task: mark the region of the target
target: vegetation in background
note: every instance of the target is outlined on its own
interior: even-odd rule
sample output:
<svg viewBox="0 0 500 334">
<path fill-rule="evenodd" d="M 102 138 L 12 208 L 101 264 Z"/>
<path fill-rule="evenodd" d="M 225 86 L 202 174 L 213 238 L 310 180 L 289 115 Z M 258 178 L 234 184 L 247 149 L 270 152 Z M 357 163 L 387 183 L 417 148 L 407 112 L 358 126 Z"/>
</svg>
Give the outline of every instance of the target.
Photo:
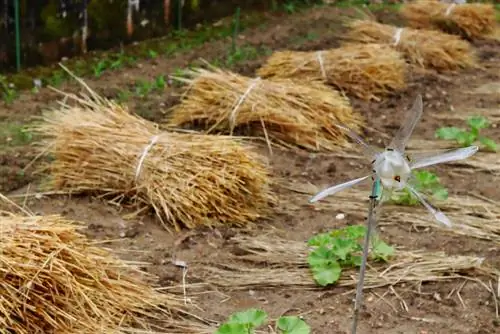
<svg viewBox="0 0 500 334">
<path fill-rule="evenodd" d="M 497 151 L 497 144 L 493 139 L 480 135 L 480 131 L 489 127 L 490 125 L 489 121 L 483 116 L 471 116 L 467 121 L 468 129 L 459 128 L 455 127 L 443 127 L 439 128 L 436 132 L 436 137 L 441 139 L 448 140 L 453 140 L 460 145 L 464 147 L 467 147 L 472 145 L 478 141 L 482 146 L 491 151 Z"/>
</svg>

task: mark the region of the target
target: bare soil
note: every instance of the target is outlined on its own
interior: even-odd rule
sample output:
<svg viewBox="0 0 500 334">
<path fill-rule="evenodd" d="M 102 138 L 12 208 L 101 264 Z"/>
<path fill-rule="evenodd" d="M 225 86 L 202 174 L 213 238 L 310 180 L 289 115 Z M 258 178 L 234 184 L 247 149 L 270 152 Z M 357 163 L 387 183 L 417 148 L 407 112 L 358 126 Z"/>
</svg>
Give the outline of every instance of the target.
<svg viewBox="0 0 500 334">
<path fill-rule="evenodd" d="M 261 235 L 269 233 L 288 240 L 305 241 L 315 233 L 352 224 L 364 224 L 365 213 L 336 205 L 311 207 L 307 202 L 307 196 L 276 186 L 281 201 L 279 213 L 246 229 L 201 229 L 170 235 L 151 217 L 144 217 L 139 220 L 126 221 L 121 218 L 124 212 L 103 201 L 88 197 L 48 197 L 27 199 L 26 204 L 32 211 L 42 214 L 57 213 L 88 223 L 89 228 L 86 232 L 91 239 L 122 238 L 109 246 L 131 251 L 120 256 L 151 262 L 144 269 L 158 275 L 160 285 L 179 284 L 182 278 L 182 271 L 171 264 L 172 257 L 188 262 L 187 283 L 203 282 L 200 261 L 218 266 L 225 264 L 235 251 L 228 239 L 235 234 Z M 470 280 L 456 293 L 464 281 L 459 279 L 437 282 L 370 289 L 365 293 L 366 307 L 362 314 L 359 333 L 420 333 L 500 333 L 500 324 L 492 295 L 480 284 L 487 279 L 478 274 L 475 281 Z M 500 116 L 500 94 L 496 91 L 473 93 L 476 88 L 500 82 L 500 44 L 492 42 L 476 42 L 476 47 L 480 55 L 484 69 L 463 71 L 448 75 L 412 74 L 406 91 L 378 102 L 368 102 L 352 99 L 353 107 L 365 116 L 371 129 L 364 134 L 368 141 L 380 146 L 386 144 L 400 123 L 403 109 L 409 106 L 418 92 L 424 95 L 424 115 L 414 134 L 414 138 L 439 142 L 434 137 L 435 130 L 442 126 L 465 126 L 464 122 L 457 119 L 457 115 L 472 115 L 477 108 L 495 109 Z M 266 289 L 255 288 L 237 291 L 207 287 L 206 292 L 193 297 L 201 310 L 194 309 L 197 314 L 211 321 L 224 321 L 231 313 L 251 307 L 264 308 L 272 319 L 284 314 L 302 315 L 315 333 L 348 333 L 351 320 L 353 292 L 349 289 L 334 287 L 310 291 L 285 287 Z M 308 10 L 294 15 L 272 17 L 263 26 L 244 32 L 240 37 L 240 43 L 272 49 L 316 50 L 338 46 L 342 28 L 339 18 L 355 14 L 356 10 L 326 7 Z M 485 263 L 498 268 L 500 264 L 500 251 L 497 242 L 463 236 L 432 227 L 416 229 L 409 224 L 399 224 L 400 208 L 386 207 L 381 235 L 390 244 L 412 250 L 443 251 L 451 255 L 485 256 Z M 276 150 L 269 158 L 275 175 L 297 185 L 315 184 L 318 188 L 364 175 L 365 167 L 360 161 L 336 155 L 298 154 Z M 227 55 L 231 41 L 218 41 L 169 59 L 164 58 L 142 62 L 137 68 L 120 70 L 105 74 L 99 79 L 88 78 L 87 83 L 103 95 L 112 96 L 138 79 L 153 79 L 159 74 L 170 74 L 178 67 L 186 66 L 201 57 L 210 61 Z M 480 196 L 486 202 L 498 206 L 500 195 L 497 185 L 499 173 L 457 167 L 453 165 L 443 165 L 434 169 L 453 196 L 463 199 L 464 203 L 474 196 Z M 30 176 L 31 166 L 22 176 L 18 173 L 36 155 L 30 146 L 10 146 L 0 152 L 0 191 L 21 194 L 34 188 L 40 179 Z M 44 88 L 38 95 L 26 94 L 11 105 L 0 108 L 0 118 L 5 122 L 27 122 L 55 103 L 58 95 Z M 168 107 L 176 103 L 176 88 L 168 87 L 165 92 L 150 94 L 147 99 L 133 98 L 128 102 L 130 110 L 156 122 L 164 117 Z M 251 76 L 267 56 L 260 55 L 255 59 L 236 63 L 230 66 L 232 70 Z M 390 10 L 376 13 L 383 22 L 401 22 L 400 18 Z M 495 124 L 486 134 L 500 143 L 500 135 Z M 479 153 L 491 158 L 492 164 L 498 160 L 498 153 Z M 76 85 L 67 83 L 61 90 L 75 90 Z M 345 213 L 345 219 L 334 219 L 338 213 Z M 423 208 L 415 208 L 419 213 L 426 214 Z M 261 153 L 270 155 L 263 146 Z M 261 267 L 268 267 L 263 258 Z"/>
</svg>

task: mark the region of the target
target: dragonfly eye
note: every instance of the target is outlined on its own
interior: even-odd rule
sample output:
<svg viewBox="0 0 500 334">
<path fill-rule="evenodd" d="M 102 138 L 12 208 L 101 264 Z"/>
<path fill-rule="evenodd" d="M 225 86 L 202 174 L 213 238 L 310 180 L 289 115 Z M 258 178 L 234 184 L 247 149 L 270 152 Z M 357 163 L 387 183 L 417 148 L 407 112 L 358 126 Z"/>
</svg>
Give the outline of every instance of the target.
<svg viewBox="0 0 500 334">
<path fill-rule="evenodd" d="M 394 178 L 394 180 L 398 181 L 396 182 L 401 182 L 401 179 L 399 175 L 396 175 Z"/>
</svg>

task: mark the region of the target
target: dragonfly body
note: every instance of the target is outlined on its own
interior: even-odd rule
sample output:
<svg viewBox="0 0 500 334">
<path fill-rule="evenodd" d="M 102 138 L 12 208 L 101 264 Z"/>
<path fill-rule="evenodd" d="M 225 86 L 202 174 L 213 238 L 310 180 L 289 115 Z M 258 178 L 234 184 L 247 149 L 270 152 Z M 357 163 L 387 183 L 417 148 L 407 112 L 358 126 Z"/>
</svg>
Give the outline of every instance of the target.
<svg viewBox="0 0 500 334">
<path fill-rule="evenodd" d="M 384 188 L 388 190 L 400 190 L 405 187 L 411 175 L 411 169 L 403 154 L 395 150 L 386 150 L 383 152 L 378 154 L 373 165 L 373 170 L 379 178 Z"/>
</svg>

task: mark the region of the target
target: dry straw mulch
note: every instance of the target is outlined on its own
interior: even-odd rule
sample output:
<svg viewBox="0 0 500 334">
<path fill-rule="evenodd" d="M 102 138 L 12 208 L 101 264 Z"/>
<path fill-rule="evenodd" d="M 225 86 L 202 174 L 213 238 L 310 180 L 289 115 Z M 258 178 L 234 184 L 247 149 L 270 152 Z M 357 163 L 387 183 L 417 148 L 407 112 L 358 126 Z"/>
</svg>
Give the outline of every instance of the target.
<svg viewBox="0 0 500 334">
<path fill-rule="evenodd" d="M 295 147 L 316 151 L 325 150 L 330 151 L 349 144 L 346 137 L 333 123 L 345 124 L 357 132 L 363 124 L 362 117 L 353 111 L 348 99 L 321 83 L 304 84 L 289 79 L 272 81 L 246 77 L 235 73 L 218 69 L 208 70 L 200 69 L 186 72 L 188 78 L 176 78 L 188 84 L 179 104 L 171 108 L 169 118 L 165 123 L 165 127 L 181 127 L 191 124 L 200 126 L 209 133 L 232 134 L 236 131 L 252 137 L 256 137 L 266 140 L 269 146 L 276 145 L 289 148 Z"/>
<path fill-rule="evenodd" d="M 404 4 L 400 11 L 403 17 L 408 21 L 409 25 L 415 28 L 438 28 L 448 32 L 460 34 L 470 39 L 485 38 L 493 37 L 497 29 L 496 14 L 493 4 L 469 3 L 471 4 L 449 4 L 436 1 L 420 0 Z"/>
<path fill-rule="evenodd" d="M 95 244 L 78 231 L 83 228 L 82 224 L 65 219 L 58 215 L 42 216 L 28 216 L 2 212 L 0 218 L 0 332 L 5 333 L 31 334 L 36 333 L 72 333 L 76 334 L 115 333 L 131 333 L 146 329 L 150 334 L 160 329 L 173 333 L 209 333 L 201 322 L 191 320 L 182 302 L 181 296 L 161 293 L 150 285 L 156 278 L 141 271 L 136 267 L 140 264 L 120 260 L 107 250 Z"/>
<path fill-rule="evenodd" d="M 446 213 L 452 222 L 453 227 L 449 228 L 435 223 L 433 218 L 426 209 L 419 205 L 414 207 L 395 205 L 388 203 L 382 205 L 376 212 L 379 225 L 387 225 L 405 227 L 410 226 L 430 228 L 449 234 L 461 235 L 482 240 L 490 241 L 496 244 L 500 244 L 500 208 L 499 203 L 483 197 L 472 192 L 467 196 L 450 196 L 447 200 L 433 203 Z M 363 215 L 368 204 L 369 189 L 351 189 L 345 192 L 337 194 L 333 198 L 328 198 L 315 205 L 316 210 L 335 213 L 341 211 L 354 218 L 365 219 Z M 287 197 L 286 209 L 288 214 L 298 210 L 303 210 L 310 204 L 305 204 L 309 198 L 327 185 L 318 185 L 295 183 L 282 183 L 282 187 L 296 193 L 296 195 Z M 457 161 L 454 166 L 459 166 Z"/>
<path fill-rule="evenodd" d="M 283 239 L 275 236 L 259 235 L 261 236 L 236 236 L 230 240 L 234 245 L 238 255 L 233 255 L 223 265 L 216 267 L 212 265 L 203 267 L 207 283 L 236 290 L 252 288 L 288 288 L 315 289 L 319 288 L 314 281 L 307 264 L 308 248 L 307 243 Z M 454 256 L 440 252 L 410 251 L 396 250 L 395 255 L 387 265 L 377 264 L 372 265 L 366 273 L 365 280 L 365 289 L 394 285 L 402 283 L 438 281 L 445 281 L 455 279 L 471 278 L 466 273 L 477 273 L 488 276 L 495 277 L 495 270 L 482 266 L 483 258 L 471 256 Z M 354 288 L 357 283 L 355 269 L 349 269 L 342 276 L 335 286 Z"/>
<path fill-rule="evenodd" d="M 279 51 L 272 54 L 261 68 L 257 70 L 257 75 L 266 78 L 292 78 L 305 81 L 320 81 L 333 85 L 346 93 L 366 100 L 371 99 L 378 100 L 382 97 L 406 88 L 406 82 L 407 66 L 403 54 L 389 46 L 382 44 L 372 43 L 368 44 L 360 44 L 346 45 L 339 48 L 320 51 L 307 52 L 285 51 Z"/>
<path fill-rule="evenodd" d="M 390 45 L 404 54 L 411 64 L 424 68 L 431 68 L 441 71 L 453 71 L 460 68 L 477 67 L 477 57 L 471 45 L 457 36 L 451 35 L 435 30 L 421 30 L 409 28 L 401 28 L 390 25 L 383 24 L 370 20 L 354 20 L 349 23 L 350 30 L 346 38 L 351 41 L 365 43 L 382 43 Z"/>
<path fill-rule="evenodd" d="M 66 102 L 74 102 L 74 106 L 62 102 L 61 107 L 46 114 L 41 122 L 33 127 L 32 131 L 42 136 L 41 148 L 52 157 L 53 161 L 42 167 L 40 172 L 46 172 L 51 176 L 46 186 L 50 189 L 78 193 L 93 192 L 109 198 L 116 203 L 131 204 L 139 210 L 153 209 L 156 215 L 167 229 L 173 225 L 177 231 L 183 227 L 192 228 L 202 225 L 216 225 L 225 224 L 244 225 L 266 215 L 274 199 L 270 185 L 270 175 L 266 164 L 262 157 L 232 137 L 210 135 L 162 132 L 152 123 L 129 113 L 126 108 L 98 96 L 90 90 L 91 96 L 80 97 L 72 94 L 66 94 Z"/>
</svg>

